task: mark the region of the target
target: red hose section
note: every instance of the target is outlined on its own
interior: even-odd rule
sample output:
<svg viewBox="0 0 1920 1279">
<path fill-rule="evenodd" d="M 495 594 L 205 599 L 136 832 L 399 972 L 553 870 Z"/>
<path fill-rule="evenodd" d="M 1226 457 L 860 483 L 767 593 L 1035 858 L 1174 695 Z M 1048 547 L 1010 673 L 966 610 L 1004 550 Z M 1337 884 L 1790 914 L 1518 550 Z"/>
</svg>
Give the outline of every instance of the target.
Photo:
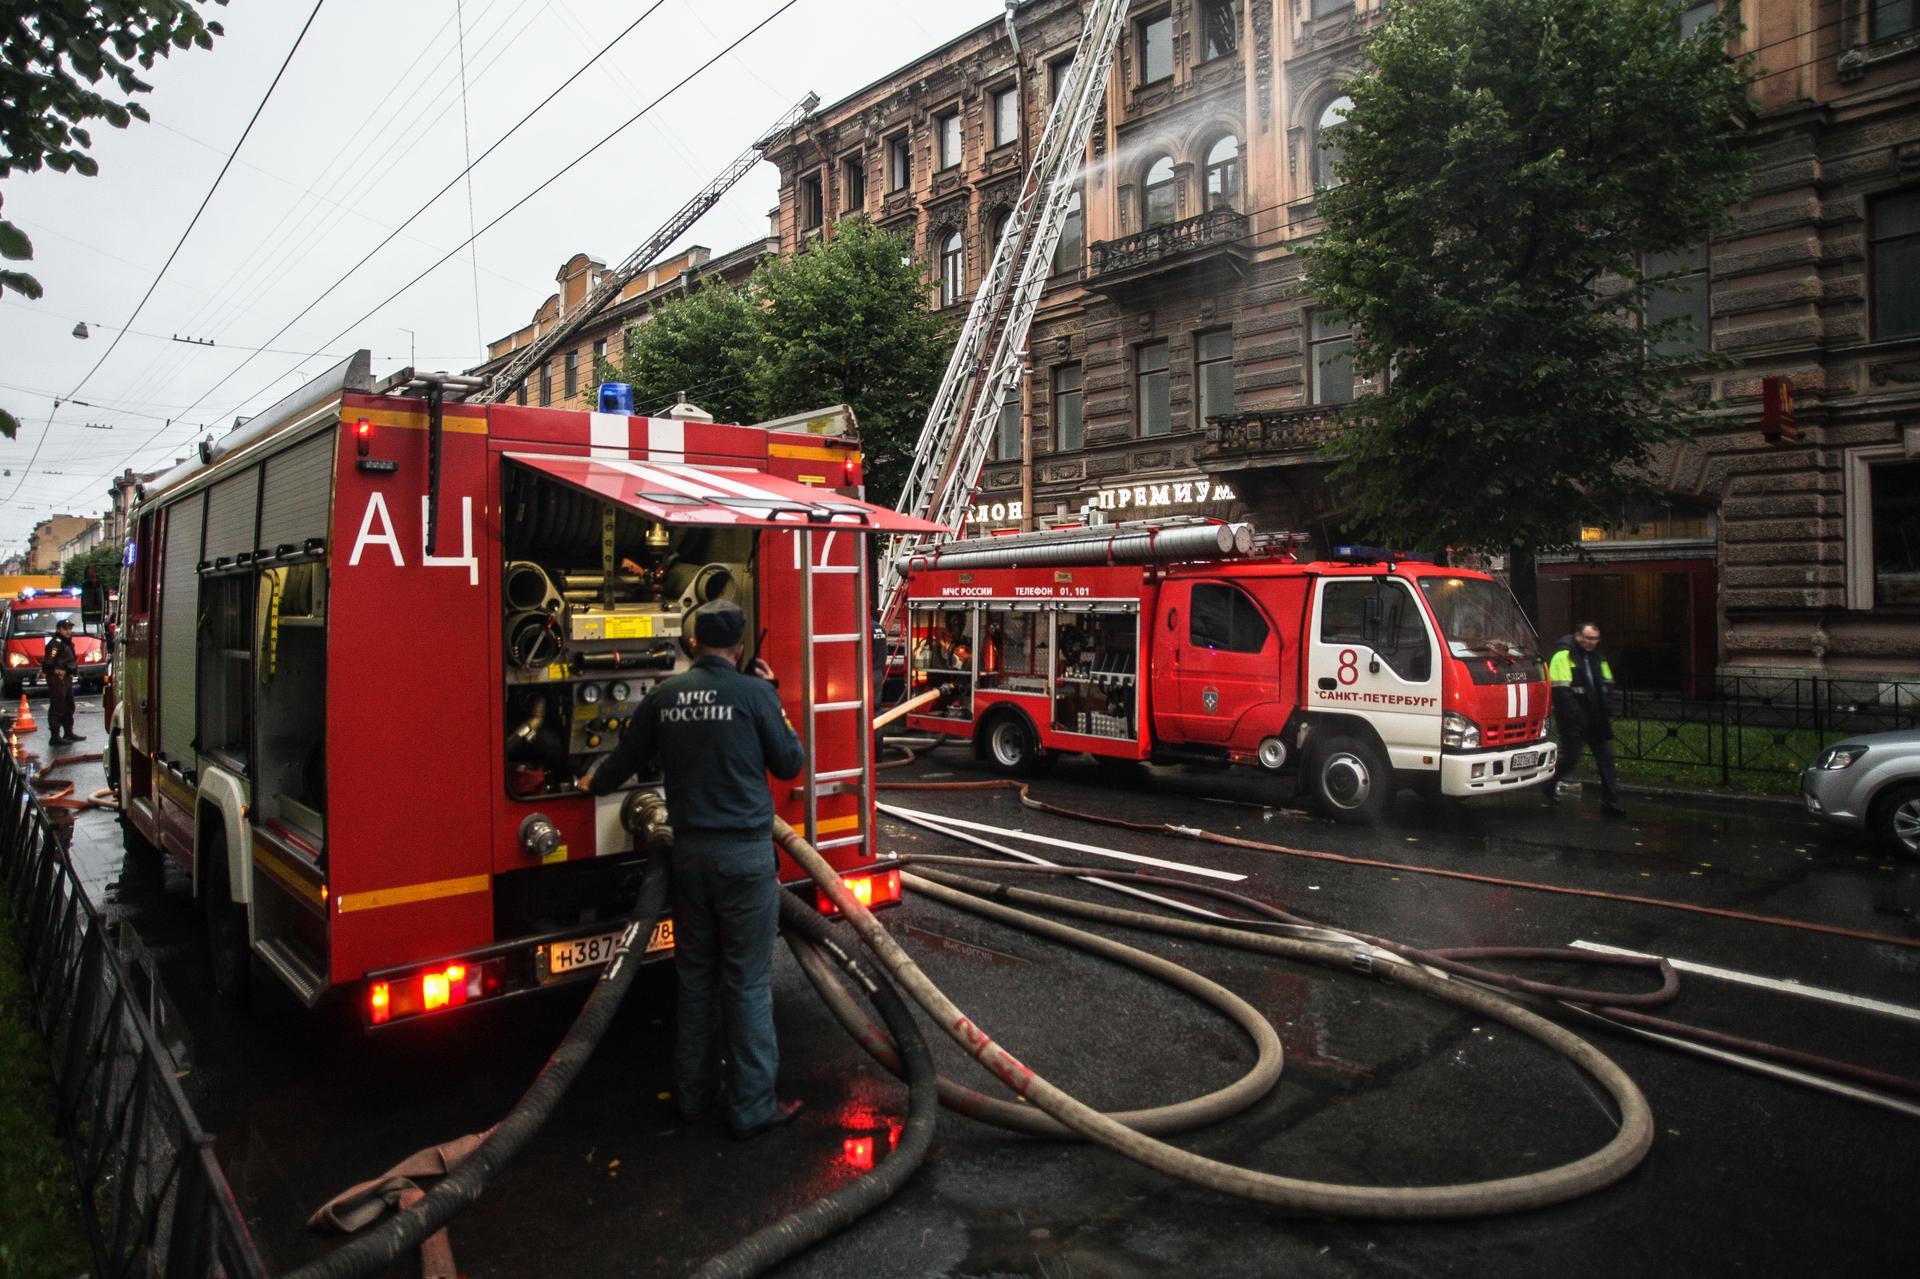
<svg viewBox="0 0 1920 1279">
<path fill-rule="evenodd" d="M 875 782 L 876 789 L 923 790 L 963 790 L 1014 789 L 1025 807 L 1076 820 L 1143 832 L 1177 836 L 1220 845 L 1335 863 L 1453 879 L 1487 885 L 1653 907 L 1920 950 L 1919 939 L 1639 895 L 1587 889 L 1304 849 L 1229 836 L 1205 830 L 1162 823 L 1143 823 L 1070 809 L 1030 797 L 1030 783 L 1004 779 L 965 782 Z"/>
<path fill-rule="evenodd" d="M 99 795 L 103 792 L 95 792 L 87 798 L 78 800 L 70 798 L 75 790 L 75 783 L 66 781 L 59 784 L 59 788 L 39 795 L 39 803 L 45 808 L 66 812 L 80 812 L 95 808 L 118 808 L 117 804 L 101 802 Z M 58 757 L 44 766 L 33 780 L 36 788 L 57 769 L 68 766 L 101 761 L 103 757 L 99 752 Z"/>
</svg>

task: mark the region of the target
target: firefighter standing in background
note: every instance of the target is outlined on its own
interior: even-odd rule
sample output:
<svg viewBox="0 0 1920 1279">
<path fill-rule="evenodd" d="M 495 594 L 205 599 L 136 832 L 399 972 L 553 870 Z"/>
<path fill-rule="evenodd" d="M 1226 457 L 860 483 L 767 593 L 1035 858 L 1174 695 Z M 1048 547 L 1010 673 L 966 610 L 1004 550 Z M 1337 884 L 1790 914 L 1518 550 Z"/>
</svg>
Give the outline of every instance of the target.
<svg viewBox="0 0 1920 1279">
<path fill-rule="evenodd" d="M 672 854 L 675 961 L 679 985 L 674 1102 L 681 1120 L 692 1122 L 708 1112 L 719 1097 L 722 1026 L 732 1066 L 727 1102 L 734 1137 L 745 1140 L 789 1122 L 801 1103 L 780 1101 L 774 1093 L 779 1057 L 771 1006 L 770 970 L 777 929 L 778 885 L 771 827 L 775 811 L 765 776 L 789 779 L 798 775 L 804 759 L 796 734 L 784 716 L 769 667 L 756 659 L 751 676 L 738 670 L 747 620 L 737 604 L 716 600 L 689 614 L 694 663 L 688 671 L 660 683 L 644 698 L 615 751 L 576 785 L 583 791 L 606 796 L 654 759 L 662 769 L 674 840 Z"/>
<path fill-rule="evenodd" d="M 1550 660 L 1549 671 L 1554 715 L 1560 727 L 1560 757 L 1546 797 L 1557 802 L 1559 782 L 1577 764 L 1583 745 L 1591 750 L 1601 779 L 1603 812 L 1613 816 L 1626 816 L 1619 797 L 1612 741 L 1610 698 L 1612 675 L 1608 662 L 1599 651 L 1600 631 L 1593 623 L 1581 623 Z"/>
<path fill-rule="evenodd" d="M 54 634 L 46 641 L 42 667 L 49 691 L 49 744 L 56 745 L 85 740 L 84 736 L 74 733 L 75 700 L 74 681 L 78 663 L 72 636 L 73 623 L 68 618 L 62 618 L 56 622 Z"/>
</svg>

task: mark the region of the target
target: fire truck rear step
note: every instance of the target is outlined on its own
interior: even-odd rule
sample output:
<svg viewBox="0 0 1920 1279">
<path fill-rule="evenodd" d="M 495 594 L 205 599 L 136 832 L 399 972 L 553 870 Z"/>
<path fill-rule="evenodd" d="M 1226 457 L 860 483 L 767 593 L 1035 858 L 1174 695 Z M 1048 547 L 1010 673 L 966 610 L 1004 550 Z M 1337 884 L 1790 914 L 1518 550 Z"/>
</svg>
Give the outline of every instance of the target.
<svg viewBox="0 0 1920 1279">
<path fill-rule="evenodd" d="M 283 939 L 273 938 L 260 941 L 254 951 L 294 992 L 308 1008 L 314 1007 L 328 987 L 328 980 L 314 969 Z"/>
</svg>

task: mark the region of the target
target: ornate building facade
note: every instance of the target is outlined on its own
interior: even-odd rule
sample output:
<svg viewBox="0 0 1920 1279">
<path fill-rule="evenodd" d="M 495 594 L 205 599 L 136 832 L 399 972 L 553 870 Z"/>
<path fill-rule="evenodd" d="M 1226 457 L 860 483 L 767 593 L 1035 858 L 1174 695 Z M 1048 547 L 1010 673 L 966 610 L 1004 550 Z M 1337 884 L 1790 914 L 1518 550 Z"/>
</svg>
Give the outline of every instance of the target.
<svg viewBox="0 0 1920 1279">
<path fill-rule="evenodd" d="M 1541 629 L 1549 638 L 1590 617 L 1640 684 L 1702 684 L 1724 676 L 1815 673 L 1903 679 L 1920 676 L 1920 84 L 1916 5 L 1872 0 L 1750 0 L 1740 51 L 1754 55 L 1753 196 L 1726 237 L 1658 265 L 1684 273 L 1667 306 L 1693 320 L 1691 342 L 1737 360 L 1734 370 L 1701 375 L 1702 392 L 1727 405 L 1713 428 L 1657 459 L 1653 500 L 1637 500 L 1578 533 L 1583 553 L 1541 564 Z M 1298 245 L 1319 230 L 1313 197 L 1337 151 L 1343 80 L 1364 69 L 1366 33 L 1384 16 L 1381 0 L 1143 0 L 1135 5 L 1080 178 L 1078 198 L 1031 332 L 1019 398 L 1008 405 L 970 517 L 980 529 L 1046 527 L 1086 516 L 1251 515 L 1264 529 L 1300 532 L 1321 548 L 1343 535 L 1343 513 L 1318 455 L 1339 405 L 1367 391 L 1345 363 L 1349 332 L 1305 291 Z M 961 317 L 985 268 L 1084 17 L 1077 0 L 1032 0 L 1015 11 L 1015 40 L 1000 21 L 984 24 L 819 112 L 766 151 L 780 169 L 779 242 L 791 253 L 856 213 L 903 234 L 928 263 L 934 305 Z M 1765 440 L 1759 430 L 1762 378 L 1787 378 L 1802 435 L 1798 443 Z M 1687 30 L 1713 8 L 1679 5 Z"/>
</svg>

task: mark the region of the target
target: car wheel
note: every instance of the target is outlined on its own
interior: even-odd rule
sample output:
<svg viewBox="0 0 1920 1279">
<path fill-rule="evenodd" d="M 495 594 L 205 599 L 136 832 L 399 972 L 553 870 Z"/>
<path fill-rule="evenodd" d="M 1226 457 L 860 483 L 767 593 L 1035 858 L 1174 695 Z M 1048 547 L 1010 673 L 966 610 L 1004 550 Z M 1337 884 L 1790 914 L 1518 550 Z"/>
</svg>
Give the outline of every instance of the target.
<svg viewBox="0 0 1920 1279">
<path fill-rule="evenodd" d="M 985 751 L 988 762 L 999 772 L 1013 776 L 1028 776 L 1038 771 L 1042 758 L 1033 734 L 1023 719 L 1016 714 L 1003 713 L 990 722 L 985 731 Z"/>
<path fill-rule="evenodd" d="M 1307 768 L 1307 782 L 1311 794 L 1324 813 L 1337 821 L 1367 826 L 1378 822 L 1392 796 L 1393 779 L 1387 763 L 1370 743 L 1358 738 L 1337 735 L 1312 748 Z"/>
<path fill-rule="evenodd" d="M 238 1008 L 247 1002 L 251 983 L 251 957 L 248 929 L 247 906 L 231 901 L 225 835 L 221 831 L 210 838 L 206 852 L 208 860 L 204 900 L 210 971 L 214 988 L 223 1002 Z"/>
<path fill-rule="evenodd" d="M 1920 856 L 1920 784 L 1909 783 L 1894 787 L 1876 802 L 1874 809 L 1873 831 L 1885 845 L 1895 852 L 1911 856 Z"/>
</svg>

